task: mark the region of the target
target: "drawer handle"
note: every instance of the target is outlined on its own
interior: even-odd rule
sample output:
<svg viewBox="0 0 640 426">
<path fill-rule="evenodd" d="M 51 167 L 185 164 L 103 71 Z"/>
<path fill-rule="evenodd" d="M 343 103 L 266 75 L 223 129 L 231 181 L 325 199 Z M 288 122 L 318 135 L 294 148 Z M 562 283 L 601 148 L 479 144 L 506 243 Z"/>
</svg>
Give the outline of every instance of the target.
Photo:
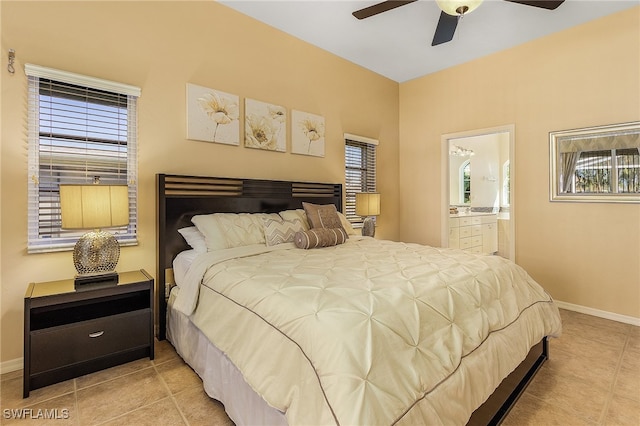
<svg viewBox="0 0 640 426">
<path fill-rule="evenodd" d="M 104 331 L 97 331 L 99 332 L 90 333 L 89 336 L 91 338 L 96 338 L 102 336 L 104 333 Z"/>
</svg>

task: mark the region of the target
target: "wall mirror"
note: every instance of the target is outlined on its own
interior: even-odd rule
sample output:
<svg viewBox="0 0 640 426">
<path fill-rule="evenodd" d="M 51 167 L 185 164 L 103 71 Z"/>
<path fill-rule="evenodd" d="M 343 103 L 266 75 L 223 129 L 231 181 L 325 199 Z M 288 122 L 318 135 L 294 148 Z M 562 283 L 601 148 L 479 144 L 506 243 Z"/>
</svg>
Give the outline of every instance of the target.
<svg viewBox="0 0 640 426">
<path fill-rule="evenodd" d="M 615 202 L 640 203 L 640 122 L 628 123 L 552 132 L 550 134 L 550 201 Z"/>
</svg>

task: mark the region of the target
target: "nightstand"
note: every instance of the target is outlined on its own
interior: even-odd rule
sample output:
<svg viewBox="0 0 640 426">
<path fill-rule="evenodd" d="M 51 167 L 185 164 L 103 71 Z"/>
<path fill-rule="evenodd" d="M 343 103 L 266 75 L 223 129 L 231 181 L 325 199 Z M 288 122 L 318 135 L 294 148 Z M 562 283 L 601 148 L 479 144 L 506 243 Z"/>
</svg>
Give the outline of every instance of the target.
<svg viewBox="0 0 640 426">
<path fill-rule="evenodd" d="M 144 357 L 154 358 L 154 279 L 144 270 L 119 273 L 119 284 L 101 285 L 88 284 L 75 289 L 73 279 L 29 284 L 24 301 L 24 351 L 23 398 L 28 397 L 31 390 Z"/>
</svg>

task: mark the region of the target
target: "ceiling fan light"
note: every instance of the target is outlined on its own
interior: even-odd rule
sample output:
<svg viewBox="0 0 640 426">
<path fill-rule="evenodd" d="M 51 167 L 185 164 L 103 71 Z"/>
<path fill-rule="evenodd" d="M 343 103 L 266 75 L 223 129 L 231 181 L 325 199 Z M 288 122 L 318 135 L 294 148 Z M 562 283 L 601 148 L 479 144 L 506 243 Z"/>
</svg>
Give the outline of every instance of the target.
<svg viewBox="0 0 640 426">
<path fill-rule="evenodd" d="M 441 10 L 446 13 L 453 16 L 458 16 L 469 13 L 476 9 L 482 2 L 484 0 L 435 0 Z"/>
</svg>

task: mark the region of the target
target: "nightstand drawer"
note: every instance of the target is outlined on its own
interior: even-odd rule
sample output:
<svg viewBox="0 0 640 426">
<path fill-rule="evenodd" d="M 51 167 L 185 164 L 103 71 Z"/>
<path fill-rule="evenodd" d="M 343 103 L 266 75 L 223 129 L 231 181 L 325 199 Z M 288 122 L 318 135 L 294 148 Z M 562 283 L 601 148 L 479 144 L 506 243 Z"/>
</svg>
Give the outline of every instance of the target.
<svg viewBox="0 0 640 426">
<path fill-rule="evenodd" d="M 98 358 L 134 348 L 150 345 L 150 337 L 149 328 L 151 313 L 150 308 L 90 320 L 67 326 L 31 331 L 31 373 L 35 374 L 61 367 Z"/>
<path fill-rule="evenodd" d="M 154 280 L 146 271 L 142 270 L 119 272 L 118 284 L 76 286 L 73 279 L 30 283 L 25 293 L 24 306 L 24 348 L 23 397 L 27 398 L 31 390 L 39 388 L 145 357 L 154 358 L 154 339 L 153 334 Z"/>
</svg>

